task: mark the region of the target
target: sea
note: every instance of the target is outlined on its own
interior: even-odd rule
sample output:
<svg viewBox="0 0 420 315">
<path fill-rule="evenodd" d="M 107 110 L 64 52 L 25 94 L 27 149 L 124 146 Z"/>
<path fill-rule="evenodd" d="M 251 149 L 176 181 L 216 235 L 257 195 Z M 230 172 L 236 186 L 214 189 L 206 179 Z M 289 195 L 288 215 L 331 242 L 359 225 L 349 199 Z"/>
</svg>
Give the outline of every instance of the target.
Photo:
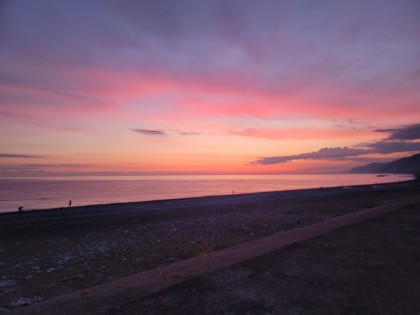
<svg viewBox="0 0 420 315">
<path fill-rule="evenodd" d="M 270 191 L 277 191 L 314 188 L 386 183 L 410 180 L 413 176 L 407 175 L 346 174 L 316 174 L 304 175 L 167 175 L 145 176 L 68 176 L 0 178 L 0 212 L 17 211 L 18 207 L 23 207 L 24 210 L 45 209 L 67 207 L 71 199 L 73 206 L 169 199 L 191 197 L 237 194 Z"/>
</svg>

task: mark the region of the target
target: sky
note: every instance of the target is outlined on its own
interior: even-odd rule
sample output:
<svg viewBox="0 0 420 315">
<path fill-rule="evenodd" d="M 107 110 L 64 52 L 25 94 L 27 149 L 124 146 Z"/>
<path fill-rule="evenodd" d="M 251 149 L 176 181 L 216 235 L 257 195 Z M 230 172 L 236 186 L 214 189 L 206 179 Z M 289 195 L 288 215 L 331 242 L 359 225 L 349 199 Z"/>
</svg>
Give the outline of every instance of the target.
<svg viewBox="0 0 420 315">
<path fill-rule="evenodd" d="M 294 1 L 244 0 L 164 0 L 136 1 L 28 0 L 16 1 L 0 0 L 0 175 L 61 174 L 246 174 L 337 173 L 368 163 L 388 161 L 420 152 L 420 0 L 298 0 Z"/>
</svg>

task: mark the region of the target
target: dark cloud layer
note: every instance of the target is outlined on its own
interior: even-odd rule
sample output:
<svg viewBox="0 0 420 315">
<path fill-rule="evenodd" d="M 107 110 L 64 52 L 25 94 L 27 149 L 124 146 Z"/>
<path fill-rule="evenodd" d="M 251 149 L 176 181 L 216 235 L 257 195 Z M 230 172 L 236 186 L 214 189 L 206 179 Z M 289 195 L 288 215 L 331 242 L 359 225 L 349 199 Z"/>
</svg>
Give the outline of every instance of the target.
<svg viewBox="0 0 420 315">
<path fill-rule="evenodd" d="M 415 125 L 411 125 L 397 129 L 384 130 L 384 132 L 389 132 L 391 133 L 389 137 L 387 138 L 390 140 L 415 140 L 420 139 L 420 124 L 413 124 Z"/>
<path fill-rule="evenodd" d="M 261 165 L 283 163 L 295 160 L 311 159 L 315 160 L 336 159 L 345 159 L 372 153 L 387 154 L 402 152 L 415 152 L 420 151 L 420 142 L 412 141 L 420 139 L 420 124 L 414 124 L 405 127 L 390 129 L 379 129 L 374 131 L 381 132 L 390 133 L 390 136 L 383 140 L 368 144 L 363 144 L 358 146 L 364 148 L 349 148 L 345 147 L 329 148 L 323 148 L 316 152 L 306 153 L 296 155 L 264 157 L 250 163 Z"/>
<path fill-rule="evenodd" d="M 325 159 L 339 159 L 348 157 L 352 157 L 362 155 L 366 153 L 364 149 L 353 149 L 345 147 L 341 148 L 337 147 L 335 148 L 323 148 L 318 151 L 309 153 L 305 153 L 296 155 L 283 156 L 265 157 L 255 161 L 251 163 L 254 164 L 264 165 L 282 163 L 288 162 L 293 160 L 312 159 L 316 160 Z"/>
<path fill-rule="evenodd" d="M 74 163 L 76 164 L 8 164 L 0 165 L 0 169 L 5 170 L 19 170 L 30 169 L 32 170 L 58 168 L 88 168 L 93 167 L 97 164 L 80 164 Z"/>
<path fill-rule="evenodd" d="M 0 158 L 40 158 L 40 156 L 35 155 L 19 154 L 12 154 L 4 153 L 0 153 Z"/>
<path fill-rule="evenodd" d="M 198 135 L 202 134 L 202 133 L 190 131 L 181 131 L 177 130 L 176 132 L 180 135 L 186 136 L 193 135 Z"/>
<path fill-rule="evenodd" d="M 379 141 L 368 145 L 369 149 L 371 150 L 366 150 L 366 153 L 374 153 L 387 154 L 399 152 L 413 152 L 420 151 L 420 142 L 397 141 Z"/>
<path fill-rule="evenodd" d="M 149 136 L 167 136 L 171 133 L 175 133 L 179 135 L 186 136 L 199 135 L 203 133 L 192 131 L 172 130 L 166 131 L 168 130 L 156 129 L 145 129 L 139 128 L 141 129 L 131 129 L 131 130 L 144 135 Z"/>
<path fill-rule="evenodd" d="M 164 131 L 156 129 L 157 130 L 145 129 L 130 129 L 133 131 L 139 133 L 143 135 L 150 136 L 165 136 L 167 135 Z"/>
</svg>

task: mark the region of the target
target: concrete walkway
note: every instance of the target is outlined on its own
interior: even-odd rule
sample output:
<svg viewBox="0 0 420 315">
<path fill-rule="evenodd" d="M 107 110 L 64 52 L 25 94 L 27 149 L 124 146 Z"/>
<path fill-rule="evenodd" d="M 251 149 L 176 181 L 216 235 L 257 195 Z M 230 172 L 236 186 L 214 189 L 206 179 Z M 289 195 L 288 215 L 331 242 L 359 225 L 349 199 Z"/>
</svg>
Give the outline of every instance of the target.
<svg viewBox="0 0 420 315">
<path fill-rule="evenodd" d="M 352 314 L 409 314 L 420 313 L 420 271 L 418 262 L 420 258 L 420 199 L 416 198 L 399 204 L 375 208 L 354 213 L 314 225 L 282 233 L 152 270 L 24 308 L 16 312 L 20 314 L 299 314 L 325 314 L 329 313 Z"/>
</svg>

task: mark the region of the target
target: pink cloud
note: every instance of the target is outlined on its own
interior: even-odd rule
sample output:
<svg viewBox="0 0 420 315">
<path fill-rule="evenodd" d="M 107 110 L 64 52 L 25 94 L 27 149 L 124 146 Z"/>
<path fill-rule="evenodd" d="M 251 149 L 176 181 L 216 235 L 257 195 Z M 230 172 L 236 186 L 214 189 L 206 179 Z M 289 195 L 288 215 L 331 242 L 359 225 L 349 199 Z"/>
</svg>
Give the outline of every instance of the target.
<svg viewBox="0 0 420 315">
<path fill-rule="evenodd" d="M 249 86 L 237 84 L 233 78 L 219 80 L 205 76 L 198 77 L 182 72 L 176 77 L 162 69 L 148 70 L 148 76 L 138 75 L 119 69 L 108 69 L 99 67 L 73 68 L 68 71 L 66 82 L 58 82 L 48 86 L 1 82 L 0 90 L 5 91 L 0 108 L 4 112 L 22 117 L 32 116 L 31 120 L 39 122 L 46 121 L 59 123 L 80 122 L 95 116 L 108 121 L 130 122 L 136 118 L 161 123 L 175 124 L 181 122 L 217 119 L 223 116 L 250 116 L 262 118 L 309 117 L 324 119 L 345 119 L 349 117 L 361 117 L 365 120 L 386 121 L 390 119 L 410 119 L 418 105 L 417 101 L 420 97 L 420 93 L 385 92 L 365 89 L 361 87 L 356 90 L 347 91 L 323 86 L 308 88 L 303 84 L 300 91 L 268 91 L 259 85 Z M 264 128 L 260 130 L 253 130 L 245 125 L 241 130 L 226 126 L 233 133 L 257 137 L 282 138 L 280 130 Z M 346 134 L 343 130 L 329 134 L 333 139 L 351 139 L 351 135 L 363 135 L 360 131 Z M 328 129 L 311 134 L 319 138 L 328 136 Z M 129 111 L 124 110 L 128 103 L 134 108 Z M 162 102 L 162 95 L 167 98 Z"/>
<path fill-rule="evenodd" d="M 222 93 L 215 92 L 217 87 L 213 85 L 211 94 L 190 93 L 181 98 L 177 104 L 179 111 L 183 113 L 191 113 L 214 116 L 226 115 L 230 116 L 245 115 L 259 117 L 272 117 L 303 116 L 330 119 L 345 119 L 351 117 L 362 117 L 366 119 L 385 120 L 391 117 L 395 118 L 399 117 L 406 118 L 410 116 L 420 95 L 402 96 L 396 94 L 392 95 L 382 94 L 374 94 L 370 92 L 368 96 L 364 97 L 365 91 L 354 91 L 358 96 L 338 95 L 340 91 L 318 89 L 315 95 L 305 92 L 292 94 L 288 93 L 282 95 L 278 93 L 269 94 L 245 88 L 241 91 L 235 90 L 230 93 L 226 93 L 227 86 L 222 87 Z M 394 102 L 388 101 L 395 98 Z M 398 107 L 394 103 L 398 103 Z"/>
<path fill-rule="evenodd" d="M 230 130 L 230 133 L 242 136 L 251 137 L 275 139 L 303 139 L 307 140 L 312 139 L 344 140 L 359 140 L 364 137 L 368 138 L 378 137 L 377 133 L 367 129 L 339 128 L 322 128 L 309 127 L 305 128 L 250 128 L 239 130 Z"/>
</svg>

